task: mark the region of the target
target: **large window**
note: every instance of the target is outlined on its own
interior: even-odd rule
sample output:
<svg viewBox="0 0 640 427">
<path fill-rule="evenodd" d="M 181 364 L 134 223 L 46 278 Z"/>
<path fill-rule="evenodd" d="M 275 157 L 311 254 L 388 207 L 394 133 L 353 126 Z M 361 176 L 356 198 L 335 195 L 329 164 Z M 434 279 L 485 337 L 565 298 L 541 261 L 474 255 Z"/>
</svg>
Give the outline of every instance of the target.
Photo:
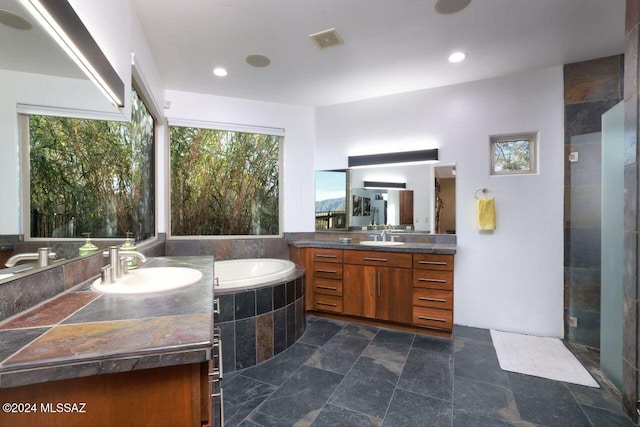
<svg viewBox="0 0 640 427">
<path fill-rule="evenodd" d="M 170 154 L 171 158 L 171 230 L 172 236 L 243 235 L 279 235 L 279 177 L 280 167 L 279 156 L 280 136 L 265 134 L 175 126 L 171 126 Z"/>
<path fill-rule="evenodd" d="M 30 177 L 29 211 L 30 235 L 35 238 L 51 237 L 55 238 L 81 237 L 83 233 L 89 233 L 94 237 L 122 237 L 131 231 L 137 241 L 152 237 L 155 233 L 154 165 L 154 119 L 136 91 L 132 89 L 132 122 L 85 119 L 31 114 L 22 116 L 22 120 L 28 122 Z"/>
</svg>

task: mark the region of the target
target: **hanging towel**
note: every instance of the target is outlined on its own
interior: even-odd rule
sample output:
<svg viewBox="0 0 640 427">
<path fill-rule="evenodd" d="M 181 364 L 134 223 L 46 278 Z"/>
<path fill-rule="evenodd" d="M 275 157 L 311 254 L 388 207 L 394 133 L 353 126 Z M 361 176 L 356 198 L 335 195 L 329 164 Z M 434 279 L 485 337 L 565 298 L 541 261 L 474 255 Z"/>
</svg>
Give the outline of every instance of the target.
<svg viewBox="0 0 640 427">
<path fill-rule="evenodd" d="M 495 230 L 496 226 L 495 217 L 495 209 L 494 198 L 492 197 L 490 198 L 481 198 L 477 200 L 477 214 L 478 230 Z"/>
</svg>

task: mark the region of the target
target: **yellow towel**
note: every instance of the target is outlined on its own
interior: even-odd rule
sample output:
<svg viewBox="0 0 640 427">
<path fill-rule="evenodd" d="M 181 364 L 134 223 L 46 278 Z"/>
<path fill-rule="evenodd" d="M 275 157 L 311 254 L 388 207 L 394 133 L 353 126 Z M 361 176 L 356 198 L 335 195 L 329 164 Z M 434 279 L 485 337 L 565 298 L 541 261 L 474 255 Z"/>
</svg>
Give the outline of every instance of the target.
<svg viewBox="0 0 640 427">
<path fill-rule="evenodd" d="M 494 198 L 492 197 L 490 198 L 482 198 L 477 200 L 477 214 L 478 230 L 495 230 L 496 226 L 495 217 L 495 209 Z"/>
</svg>

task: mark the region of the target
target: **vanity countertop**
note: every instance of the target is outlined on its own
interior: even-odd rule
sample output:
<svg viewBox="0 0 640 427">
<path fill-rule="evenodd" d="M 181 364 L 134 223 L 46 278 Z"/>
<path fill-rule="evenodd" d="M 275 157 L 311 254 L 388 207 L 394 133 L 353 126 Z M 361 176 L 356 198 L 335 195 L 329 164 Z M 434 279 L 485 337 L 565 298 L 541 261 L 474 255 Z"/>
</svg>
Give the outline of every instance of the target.
<svg viewBox="0 0 640 427">
<path fill-rule="evenodd" d="M 307 247 L 314 248 L 322 248 L 359 250 L 393 252 L 416 253 L 455 254 L 457 245 L 453 244 L 433 243 L 425 243 L 405 242 L 401 245 L 393 246 L 375 246 L 363 245 L 354 240 L 348 243 L 343 243 L 338 240 L 293 240 L 288 243 L 294 247 L 303 248 Z"/>
<path fill-rule="evenodd" d="M 213 333 L 213 257 L 197 257 L 171 257 L 151 258 L 139 268 L 167 266 L 191 267 L 201 271 L 204 275 L 199 282 L 183 288 L 162 292 L 142 294 L 105 294 L 91 290 L 93 279 L 77 286 L 27 311 L 0 322 L 0 387 L 5 388 L 57 380 L 159 367 L 203 362 L 210 359 Z"/>
</svg>

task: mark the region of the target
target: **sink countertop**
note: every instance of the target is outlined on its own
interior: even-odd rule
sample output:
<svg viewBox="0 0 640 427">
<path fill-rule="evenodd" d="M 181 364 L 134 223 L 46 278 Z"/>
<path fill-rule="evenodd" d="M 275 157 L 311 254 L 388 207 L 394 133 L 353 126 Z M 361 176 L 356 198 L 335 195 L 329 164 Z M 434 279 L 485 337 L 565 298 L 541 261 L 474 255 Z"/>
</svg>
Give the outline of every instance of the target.
<svg viewBox="0 0 640 427">
<path fill-rule="evenodd" d="M 315 248 L 349 249 L 373 251 L 395 252 L 416 253 L 456 254 L 457 244 L 422 243 L 403 242 L 403 245 L 391 245 L 387 246 L 363 245 L 356 241 L 348 243 L 342 243 L 336 240 L 295 240 L 288 243 L 292 246 L 302 248 L 308 247 Z"/>
<path fill-rule="evenodd" d="M 3 321 L 0 325 L 0 387 L 4 388 L 57 380 L 167 366 L 202 362 L 210 359 L 213 333 L 213 257 L 171 257 L 151 258 L 139 268 L 167 266 L 191 267 L 201 271 L 204 275 L 199 282 L 186 287 L 157 293 L 135 294 L 107 294 L 94 291 L 91 287 L 92 279 L 33 308 Z"/>
</svg>

